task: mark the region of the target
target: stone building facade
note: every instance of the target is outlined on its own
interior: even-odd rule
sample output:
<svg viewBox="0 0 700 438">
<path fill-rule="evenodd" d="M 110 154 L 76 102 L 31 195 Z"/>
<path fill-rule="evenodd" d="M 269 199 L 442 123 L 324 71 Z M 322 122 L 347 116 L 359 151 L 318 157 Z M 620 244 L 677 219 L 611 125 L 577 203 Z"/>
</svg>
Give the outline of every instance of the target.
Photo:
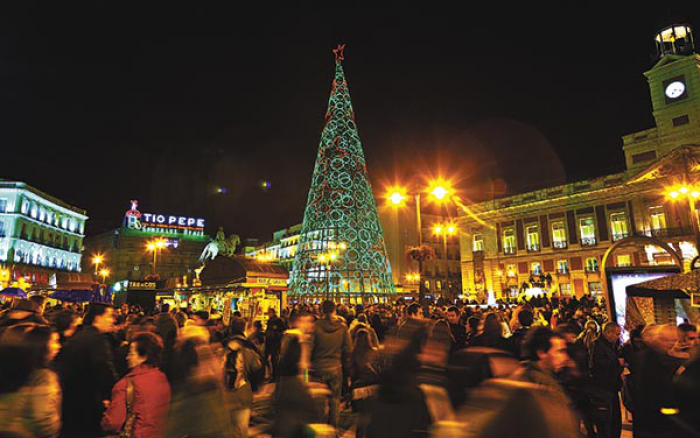
<svg viewBox="0 0 700 438">
<path fill-rule="evenodd" d="M 686 267 L 697 254 L 698 228 L 696 201 L 700 199 L 700 55 L 694 53 L 690 28 L 686 26 L 670 26 L 657 34 L 659 60 L 645 75 L 649 83 L 656 127 L 622 137 L 626 168 L 619 173 L 474 204 L 459 219 L 463 292 L 473 297 L 484 298 L 492 292 L 495 297 L 514 296 L 525 287 L 539 286 L 565 295 L 599 294 L 606 287 L 601 272 L 602 257 L 612 245 L 631 236 L 650 236 L 670 244 L 683 259 Z M 635 241 L 616 250 L 610 261 L 612 266 L 636 266 L 672 263 L 671 257 L 657 245 Z"/>
</svg>

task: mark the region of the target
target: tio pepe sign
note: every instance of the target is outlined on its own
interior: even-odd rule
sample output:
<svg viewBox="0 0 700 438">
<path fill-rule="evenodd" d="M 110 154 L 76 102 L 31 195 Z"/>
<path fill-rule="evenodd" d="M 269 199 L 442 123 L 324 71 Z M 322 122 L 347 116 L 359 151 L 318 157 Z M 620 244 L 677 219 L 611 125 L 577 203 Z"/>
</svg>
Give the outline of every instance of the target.
<svg viewBox="0 0 700 438">
<path fill-rule="evenodd" d="M 142 213 L 141 220 L 141 224 L 168 225 L 175 225 L 181 227 L 204 228 L 204 219 L 193 218 L 189 217 L 168 215 L 145 213 Z"/>
<path fill-rule="evenodd" d="M 198 233 L 203 232 L 205 225 L 205 219 L 182 216 L 147 213 L 143 213 L 138 210 L 138 200 L 132 200 L 130 209 L 125 214 L 125 224 L 127 228 L 153 232 L 160 230 L 188 231 Z"/>
</svg>

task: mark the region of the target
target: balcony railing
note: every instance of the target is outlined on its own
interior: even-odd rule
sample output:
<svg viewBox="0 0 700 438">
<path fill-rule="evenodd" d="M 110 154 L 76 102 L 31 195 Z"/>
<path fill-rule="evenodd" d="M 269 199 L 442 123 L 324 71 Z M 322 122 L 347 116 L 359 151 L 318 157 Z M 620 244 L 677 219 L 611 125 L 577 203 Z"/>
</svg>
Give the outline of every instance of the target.
<svg viewBox="0 0 700 438">
<path fill-rule="evenodd" d="M 615 242 L 623 239 L 629 237 L 629 233 L 615 233 L 613 234 L 612 235 L 612 241 Z"/>
<path fill-rule="evenodd" d="M 515 254 L 516 252 L 516 251 L 515 247 L 504 247 L 504 254 Z"/>
<path fill-rule="evenodd" d="M 596 238 L 594 237 L 582 237 L 581 240 L 581 246 L 592 246 L 596 245 Z"/>
<path fill-rule="evenodd" d="M 676 228 L 666 228 L 652 229 L 650 233 L 652 237 L 673 237 L 688 236 L 693 235 L 693 231 L 692 227 L 680 227 Z"/>
<path fill-rule="evenodd" d="M 597 266 L 586 266 L 585 271 L 588 273 L 595 273 L 599 272 L 599 267 Z"/>
<path fill-rule="evenodd" d="M 528 244 L 527 249 L 528 252 L 535 252 L 540 251 L 540 247 L 539 244 Z"/>
<path fill-rule="evenodd" d="M 569 269 L 567 268 L 563 269 L 561 268 L 556 270 L 556 273 L 560 275 L 569 275 Z"/>
<path fill-rule="evenodd" d="M 566 249 L 567 247 L 567 242 L 565 241 L 554 241 L 553 243 L 553 247 L 556 249 Z"/>
</svg>

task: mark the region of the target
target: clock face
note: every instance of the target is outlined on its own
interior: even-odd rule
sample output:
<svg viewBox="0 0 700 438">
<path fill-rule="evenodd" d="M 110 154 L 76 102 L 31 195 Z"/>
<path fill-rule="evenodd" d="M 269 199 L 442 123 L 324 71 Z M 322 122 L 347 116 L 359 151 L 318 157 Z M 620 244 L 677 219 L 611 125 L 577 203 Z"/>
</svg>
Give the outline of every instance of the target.
<svg viewBox="0 0 700 438">
<path fill-rule="evenodd" d="M 676 81 L 669 83 L 665 90 L 665 95 L 671 99 L 675 99 L 682 95 L 685 91 L 685 84 L 680 81 Z"/>
</svg>

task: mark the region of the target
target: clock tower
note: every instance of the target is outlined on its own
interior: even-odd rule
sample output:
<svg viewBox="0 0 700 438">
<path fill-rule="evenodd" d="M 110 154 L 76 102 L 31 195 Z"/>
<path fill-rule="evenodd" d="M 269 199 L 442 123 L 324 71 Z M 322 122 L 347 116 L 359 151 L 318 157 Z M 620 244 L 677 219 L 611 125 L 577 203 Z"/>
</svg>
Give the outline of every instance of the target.
<svg viewBox="0 0 700 438">
<path fill-rule="evenodd" d="M 656 64 L 644 74 L 649 84 L 656 127 L 651 129 L 623 136 L 624 149 L 627 168 L 632 169 L 644 167 L 679 146 L 690 144 L 700 144 L 700 55 L 695 52 L 695 46 L 691 27 L 686 24 L 674 24 L 664 28 L 655 35 L 654 39 L 656 47 Z"/>
</svg>

